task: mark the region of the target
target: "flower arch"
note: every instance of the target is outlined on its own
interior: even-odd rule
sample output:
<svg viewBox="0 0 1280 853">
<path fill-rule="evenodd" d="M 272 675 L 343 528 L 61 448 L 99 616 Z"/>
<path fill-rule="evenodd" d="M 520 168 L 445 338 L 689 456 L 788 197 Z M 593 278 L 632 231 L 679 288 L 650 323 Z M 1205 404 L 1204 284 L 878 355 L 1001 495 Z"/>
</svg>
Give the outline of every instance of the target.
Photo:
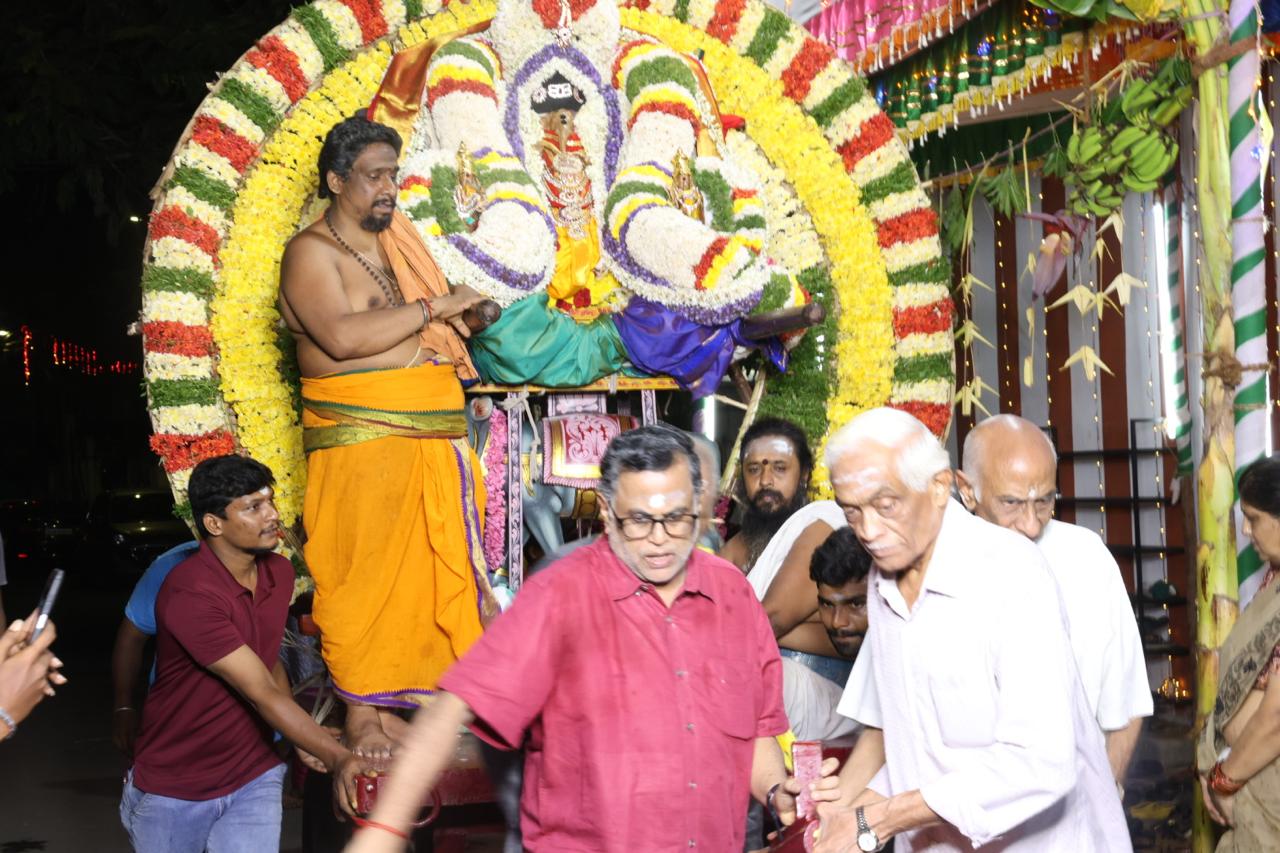
<svg viewBox="0 0 1280 853">
<path fill-rule="evenodd" d="M 151 445 L 160 457 L 182 508 L 191 467 L 208 456 L 242 449 L 273 468 L 282 518 L 290 525 L 300 517 L 305 481 L 301 431 L 276 304 L 278 265 L 282 247 L 314 205 L 315 161 L 324 135 L 333 124 L 370 103 L 394 51 L 492 20 L 496 0 L 317 0 L 296 9 L 220 78 L 198 109 L 166 169 L 150 220 L 142 284 L 142 324 L 147 401 L 154 429 Z M 825 423 L 836 427 L 866 408 L 887 404 L 909 410 L 941 435 L 949 424 L 954 382 L 952 307 L 933 211 L 893 126 L 847 63 L 761 0 L 632 0 L 621 9 L 623 27 L 658 38 L 678 51 L 700 54 L 723 111 L 745 118 L 745 134 L 731 134 L 734 154 L 752 163 L 781 208 L 771 224 L 770 249 L 810 287 L 826 294 L 834 315 L 815 343 L 816 367 L 808 374 L 772 381 L 767 398 L 778 411 L 820 399 Z"/>
</svg>

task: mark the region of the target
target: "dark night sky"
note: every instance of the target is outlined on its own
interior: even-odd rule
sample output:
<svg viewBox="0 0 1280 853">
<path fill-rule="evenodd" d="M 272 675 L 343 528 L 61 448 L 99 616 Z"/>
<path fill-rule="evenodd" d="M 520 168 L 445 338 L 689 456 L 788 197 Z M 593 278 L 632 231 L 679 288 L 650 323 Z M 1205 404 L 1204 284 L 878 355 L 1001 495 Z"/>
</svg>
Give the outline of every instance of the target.
<svg viewBox="0 0 1280 853">
<path fill-rule="evenodd" d="M 150 190 L 210 83 L 287 14 L 293 4 L 282 0 L 72 0 L 68 2 L 26 4 L 8 19 L 8 46 L 0 55 L 0 99 L 4 124 L 0 137 L 0 177 L 6 274 L 0 296 L 0 329 L 15 331 L 22 325 L 96 349 L 106 358 L 140 359 L 140 341 L 124 333 L 139 311 L 141 255 Z M 155 460 L 146 449 L 147 427 L 138 374 L 123 380 L 87 380 L 54 370 L 27 389 L 21 383 L 21 351 L 16 334 L 0 341 L 0 436 L 5 448 L 0 473 L 0 496 L 70 490 L 90 493 L 103 486 L 155 475 Z M 42 468 L 66 465 L 60 474 Z M 60 429 L 69 419 L 80 423 Z"/>
</svg>

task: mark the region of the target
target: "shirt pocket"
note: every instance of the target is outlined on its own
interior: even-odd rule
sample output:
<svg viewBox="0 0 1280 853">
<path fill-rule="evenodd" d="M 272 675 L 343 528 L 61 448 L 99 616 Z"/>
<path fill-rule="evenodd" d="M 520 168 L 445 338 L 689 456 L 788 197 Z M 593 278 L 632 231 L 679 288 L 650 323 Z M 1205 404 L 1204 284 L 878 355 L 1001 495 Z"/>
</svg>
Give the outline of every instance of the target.
<svg viewBox="0 0 1280 853">
<path fill-rule="evenodd" d="M 996 716 L 994 686 L 981 681 L 983 674 L 980 668 L 955 657 L 943 654 L 931 661 L 930 672 L 927 679 L 929 696 L 942 740 L 946 746 L 957 748 L 986 747 L 994 741 Z"/>
<path fill-rule="evenodd" d="M 727 659 L 712 659 L 706 662 L 700 682 L 708 715 L 715 726 L 726 735 L 739 739 L 753 739 L 756 733 L 761 690 L 759 671 L 743 661 Z"/>
</svg>

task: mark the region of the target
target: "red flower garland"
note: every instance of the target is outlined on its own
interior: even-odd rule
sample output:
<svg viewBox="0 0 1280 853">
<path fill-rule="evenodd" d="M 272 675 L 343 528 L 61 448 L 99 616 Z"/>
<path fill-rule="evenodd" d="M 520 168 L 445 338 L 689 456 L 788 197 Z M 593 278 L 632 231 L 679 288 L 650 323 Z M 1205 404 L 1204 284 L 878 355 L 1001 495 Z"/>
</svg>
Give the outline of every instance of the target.
<svg viewBox="0 0 1280 853">
<path fill-rule="evenodd" d="M 533 0 L 533 9 L 539 16 L 545 27 L 549 30 L 555 29 L 559 24 L 561 6 L 559 0 Z M 588 10 L 596 4 L 597 0 L 569 0 L 570 11 L 572 20 L 576 21 Z"/>
<path fill-rule="evenodd" d="M 192 139 L 203 147 L 226 158 L 238 172 L 243 173 L 258 154 L 258 149 L 246 139 L 233 131 L 222 122 L 207 115 L 201 115 L 196 118 L 192 131 Z"/>
<path fill-rule="evenodd" d="M 497 103 L 497 98 L 493 87 L 476 81 L 445 78 L 435 85 L 430 87 L 428 93 L 428 107 L 433 106 L 439 98 L 457 92 L 469 92 L 483 96 Z"/>
<path fill-rule="evenodd" d="M 878 242 L 883 249 L 900 243 L 911 242 L 938 233 L 937 215 L 932 207 L 924 207 L 880 222 L 878 229 Z"/>
<path fill-rule="evenodd" d="M 727 45 L 734 36 L 745 7 L 746 0 L 721 0 L 716 5 L 713 15 L 706 28 L 707 34 L 721 41 Z"/>
<path fill-rule="evenodd" d="M 717 237 L 711 243 L 693 269 L 696 290 L 704 290 L 703 284 L 705 279 L 716 259 L 725 248 L 729 241 L 728 237 Z"/>
<path fill-rule="evenodd" d="M 190 243 L 203 251 L 216 261 L 220 240 L 219 236 L 214 228 L 204 222 L 189 215 L 178 206 L 169 206 L 152 215 L 150 223 L 151 240 L 172 236 Z"/>
<path fill-rule="evenodd" d="M 952 303 L 948 300 L 941 300 L 930 304 L 894 310 L 893 322 L 895 334 L 899 339 L 911 334 L 929 334 L 952 330 Z"/>
<path fill-rule="evenodd" d="M 802 48 L 781 76 L 785 94 L 798 103 L 804 100 L 815 77 L 832 62 L 833 54 L 828 46 L 812 38 L 806 38 Z"/>
<path fill-rule="evenodd" d="M 891 407 L 907 412 L 927 426 L 935 435 L 942 436 L 950 420 L 951 404 L 930 403 L 917 401 L 890 402 Z"/>
<path fill-rule="evenodd" d="M 430 188 L 431 184 L 430 180 L 420 175 L 412 175 L 400 183 L 400 190 L 406 190 L 416 186 Z"/>
<path fill-rule="evenodd" d="M 298 63 L 297 56 L 285 46 L 279 37 L 272 35 L 261 40 L 257 47 L 246 54 L 246 60 L 256 68 L 264 70 L 282 86 L 292 103 L 296 103 L 308 92 L 309 84 Z"/>
<path fill-rule="evenodd" d="M 146 351 L 196 357 L 209 356 L 213 350 L 213 338 L 209 326 L 192 326 L 173 321 L 154 321 L 143 324 L 144 347 Z"/>
<path fill-rule="evenodd" d="M 367 44 L 386 35 L 388 31 L 387 23 L 382 13 L 380 0 L 340 0 L 353 14 L 361 30 L 363 43 Z"/>
<path fill-rule="evenodd" d="M 696 134 L 701 125 L 699 117 L 690 109 L 682 104 L 667 102 L 648 102 L 635 109 L 628 122 L 629 131 L 641 115 L 650 112 L 660 113 L 683 119 L 689 123 Z"/>
<path fill-rule="evenodd" d="M 638 47 L 652 45 L 656 43 L 652 40 L 643 38 L 633 40 L 622 44 L 617 52 L 613 65 L 611 75 L 612 85 L 616 88 L 621 88 L 622 82 L 620 78 L 622 65 L 632 50 Z"/>
<path fill-rule="evenodd" d="M 842 144 L 837 150 L 841 157 L 847 172 L 852 172 L 858 162 L 891 141 L 895 132 L 893 123 L 885 113 L 878 112 L 862 124 L 853 137 Z"/>
<path fill-rule="evenodd" d="M 172 473 L 193 467 L 204 459 L 235 453 L 235 444 L 233 436 L 225 430 L 219 430 L 200 435 L 171 434 L 159 433 L 153 434 L 150 440 L 151 449 L 161 457 L 166 471 Z"/>
</svg>

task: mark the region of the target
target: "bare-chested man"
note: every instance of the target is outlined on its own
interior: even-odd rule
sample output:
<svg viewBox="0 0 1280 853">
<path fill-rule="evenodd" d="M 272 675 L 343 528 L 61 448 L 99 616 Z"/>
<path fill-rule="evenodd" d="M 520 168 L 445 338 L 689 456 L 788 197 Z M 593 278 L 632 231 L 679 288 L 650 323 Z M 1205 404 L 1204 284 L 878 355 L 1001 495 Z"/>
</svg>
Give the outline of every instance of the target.
<svg viewBox="0 0 1280 853">
<path fill-rule="evenodd" d="M 409 220 L 396 211 L 399 134 L 357 115 L 330 130 L 319 156 L 320 197 L 332 200 L 323 217 L 297 234 L 286 247 L 281 268 L 281 312 L 296 341 L 302 379 L 304 442 L 308 458 L 308 481 L 304 512 L 307 563 L 316 584 L 314 614 L 334 686 L 347 704 L 346 738 L 357 753 L 384 758 L 401 723 L 395 709 L 412 710 L 433 692 L 437 678 L 481 635 L 481 615 L 496 613 L 478 537 L 484 494 L 477 460 L 467 442 L 461 381 L 477 378 L 463 339 L 469 332 L 464 312 L 482 301 L 469 287 L 449 288 Z"/>
</svg>

